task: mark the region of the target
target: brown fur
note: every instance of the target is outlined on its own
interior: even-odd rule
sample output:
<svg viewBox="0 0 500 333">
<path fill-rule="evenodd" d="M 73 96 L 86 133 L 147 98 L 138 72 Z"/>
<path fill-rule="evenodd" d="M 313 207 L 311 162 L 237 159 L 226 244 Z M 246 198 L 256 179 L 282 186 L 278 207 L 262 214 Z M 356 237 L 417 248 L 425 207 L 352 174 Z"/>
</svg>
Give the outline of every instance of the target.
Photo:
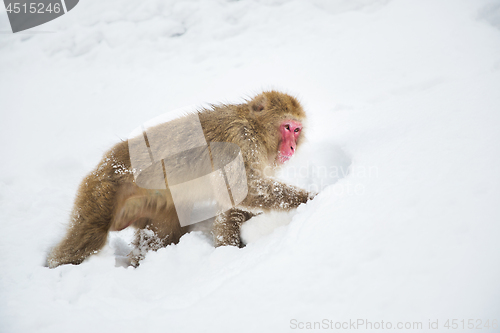
<svg viewBox="0 0 500 333">
<path fill-rule="evenodd" d="M 90 255 L 96 253 L 105 245 L 108 232 L 121 230 L 131 225 L 138 229 L 134 243 L 136 248 L 131 255 L 132 264 L 136 266 L 148 250 L 156 250 L 169 244 L 177 243 L 182 235 L 189 231 L 189 227 L 180 227 L 167 182 L 164 189 L 154 190 L 144 189 L 136 185 L 132 172 L 129 151 L 129 141 L 123 141 L 114 146 L 104 157 L 96 169 L 83 180 L 78 191 L 68 231 L 62 241 L 52 250 L 47 259 L 48 266 L 52 268 L 64 264 L 79 264 Z M 305 119 L 305 114 L 300 104 L 294 97 L 275 91 L 269 91 L 258 95 L 246 103 L 237 105 L 215 105 L 211 108 L 198 111 L 200 122 L 207 142 L 231 142 L 240 146 L 247 174 L 248 195 L 240 205 L 216 217 L 213 227 L 214 242 L 215 246 L 228 245 L 241 246 L 239 231 L 241 224 L 256 214 L 244 209 L 267 211 L 271 209 L 282 210 L 289 210 L 311 199 L 312 195 L 305 191 L 270 178 L 275 170 L 279 166 L 276 162 L 280 137 L 278 126 L 285 119 L 292 119 L 300 122 Z M 189 176 L 198 166 L 174 166 L 179 177 Z M 177 131 L 185 130 L 189 116 L 172 121 L 170 125 Z"/>
</svg>

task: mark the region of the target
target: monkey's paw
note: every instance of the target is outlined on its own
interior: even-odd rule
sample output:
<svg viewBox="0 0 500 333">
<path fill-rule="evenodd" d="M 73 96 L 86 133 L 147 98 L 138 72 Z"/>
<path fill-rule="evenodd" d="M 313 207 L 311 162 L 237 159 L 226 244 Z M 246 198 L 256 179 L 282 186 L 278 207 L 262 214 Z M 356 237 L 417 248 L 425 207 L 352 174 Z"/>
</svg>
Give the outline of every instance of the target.
<svg viewBox="0 0 500 333">
<path fill-rule="evenodd" d="M 308 195 L 308 201 L 312 200 L 320 193 L 316 192 L 309 192 Z"/>
</svg>

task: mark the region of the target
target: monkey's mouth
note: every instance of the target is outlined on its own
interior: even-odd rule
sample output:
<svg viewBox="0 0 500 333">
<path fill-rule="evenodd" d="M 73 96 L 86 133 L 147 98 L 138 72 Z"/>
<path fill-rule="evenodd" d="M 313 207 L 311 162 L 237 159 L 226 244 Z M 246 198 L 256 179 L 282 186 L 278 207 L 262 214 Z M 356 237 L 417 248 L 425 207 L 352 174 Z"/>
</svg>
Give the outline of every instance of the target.
<svg viewBox="0 0 500 333">
<path fill-rule="evenodd" d="M 281 165 L 282 164 L 288 161 L 293 155 L 287 155 L 279 154 L 278 157 L 278 161 Z"/>
</svg>

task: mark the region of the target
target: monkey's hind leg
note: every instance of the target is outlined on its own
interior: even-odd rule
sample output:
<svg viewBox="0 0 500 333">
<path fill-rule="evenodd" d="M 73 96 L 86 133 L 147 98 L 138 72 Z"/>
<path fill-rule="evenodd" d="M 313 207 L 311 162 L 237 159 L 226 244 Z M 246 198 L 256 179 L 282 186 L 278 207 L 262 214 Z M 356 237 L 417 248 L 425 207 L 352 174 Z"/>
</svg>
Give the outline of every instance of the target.
<svg viewBox="0 0 500 333">
<path fill-rule="evenodd" d="M 256 214 L 237 208 L 232 208 L 225 213 L 218 215 L 215 219 L 213 229 L 214 243 L 215 247 L 230 245 L 232 246 L 243 247 L 240 236 L 240 228 L 243 223 L 252 217 L 256 215 Z"/>
<path fill-rule="evenodd" d="M 139 220 L 133 224 L 137 229 L 135 239 L 133 242 L 134 250 L 129 254 L 131 265 L 135 267 L 139 266 L 140 261 L 144 259 L 148 251 L 156 251 L 171 244 L 177 244 L 182 236 L 188 231 L 188 227 L 181 227 L 175 210 L 170 206 L 159 210 L 154 213 L 153 212 L 147 217 Z"/>
<path fill-rule="evenodd" d="M 71 225 L 65 237 L 51 252 L 47 258 L 47 266 L 53 268 L 65 264 L 80 264 L 89 256 L 98 252 L 106 243 L 108 232 L 105 221 L 98 221 L 95 223 L 91 223 L 96 221 L 87 221 L 83 219 L 75 219 Z"/>
<path fill-rule="evenodd" d="M 47 258 L 47 266 L 53 268 L 65 264 L 80 264 L 89 256 L 98 252 L 106 243 L 107 238 L 111 223 L 112 212 L 114 196 L 114 184 L 110 182 L 96 180 L 91 175 L 85 179 L 79 190 L 73 211 L 69 228 L 63 240 L 53 249 Z"/>
</svg>

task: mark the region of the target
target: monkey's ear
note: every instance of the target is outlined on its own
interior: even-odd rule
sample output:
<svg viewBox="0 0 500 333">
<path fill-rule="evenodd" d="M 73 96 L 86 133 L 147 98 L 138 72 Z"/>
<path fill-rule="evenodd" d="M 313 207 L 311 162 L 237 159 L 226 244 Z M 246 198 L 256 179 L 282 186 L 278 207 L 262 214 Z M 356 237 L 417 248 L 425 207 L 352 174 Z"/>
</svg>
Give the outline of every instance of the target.
<svg viewBox="0 0 500 333">
<path fill-rule="evenodd" d="M 249 104 L 251 110 L 255 112 L 261 112 L 265 108 L 267 103 L 267 99 L 265 96 L 261 94 L 253 99 Z"/>
</svg>

